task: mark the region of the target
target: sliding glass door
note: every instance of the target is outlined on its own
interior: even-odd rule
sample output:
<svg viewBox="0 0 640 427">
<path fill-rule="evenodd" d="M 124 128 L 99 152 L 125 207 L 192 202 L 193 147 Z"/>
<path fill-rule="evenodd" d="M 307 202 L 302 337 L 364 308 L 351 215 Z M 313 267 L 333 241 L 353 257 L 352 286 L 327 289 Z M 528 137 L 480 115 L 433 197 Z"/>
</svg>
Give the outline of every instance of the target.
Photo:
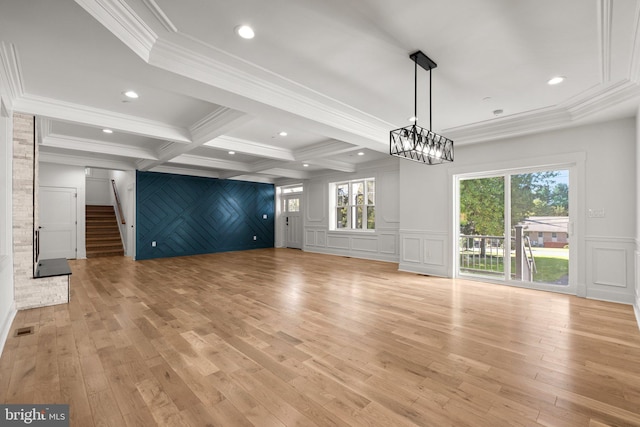
<svg viewBox="0 0 640 427">
<path fill-rule="evenodd" d="M 530 171 L 520 171 L 490 176 L 459 177 L 458 210 L 459 235 L 458 240 L 458 274 L 502 280 L 563 286 L 569 285 L 570 239 L 572 222 L 569 213 L 569 169 L 543 169 Z"/>
</svg>

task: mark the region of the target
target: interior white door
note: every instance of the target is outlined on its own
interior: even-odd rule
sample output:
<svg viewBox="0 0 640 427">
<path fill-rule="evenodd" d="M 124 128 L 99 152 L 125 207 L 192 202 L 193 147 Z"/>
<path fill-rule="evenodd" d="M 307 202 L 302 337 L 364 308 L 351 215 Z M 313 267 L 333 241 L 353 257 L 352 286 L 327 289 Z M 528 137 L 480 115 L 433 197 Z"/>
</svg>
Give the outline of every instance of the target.
<svg viewBox="0 0 640 427">
<path fill-rule="evenodd" d="M 301 199 L 301 195 L 288 195 L 284 197 L 284 206 L 285 226 L 286 230 L 285 247 L 302 249 L 302 237 L 303 229 L 302 224 Z"/>
<path fill-rule="evenodd" d="M 74 188 L 41 186 L 39 190 L 39 224 L 40 246 L 40 259 L 67 258 L 75 259 L 77 246 L 76 239 L 77 230 L 76 217 L 77 190 Z"/>
</svg>

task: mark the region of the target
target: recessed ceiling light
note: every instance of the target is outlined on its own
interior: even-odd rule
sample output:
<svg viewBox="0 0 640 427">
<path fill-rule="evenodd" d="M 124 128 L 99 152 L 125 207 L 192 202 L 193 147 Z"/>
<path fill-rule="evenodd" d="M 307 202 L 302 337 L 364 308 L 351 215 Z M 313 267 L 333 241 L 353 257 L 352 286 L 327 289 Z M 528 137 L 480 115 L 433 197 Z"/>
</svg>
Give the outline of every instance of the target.
<svg viewBox="0 0 640 427">
<path fill-rule="evenodd" d="M 289 135 L 288 134 L 286 131 L 283 131 L 279 132 L 279 135 L 284 137 L 285 136 Z"/>
<path fill-rule="evenodd" d="M 235 153 L 235 151 L 229 151 L 228 154 L 230 155 L 234 155 Z"/>
<path fill-rule="evenodd" d="M 359 156 L 363 156 L 365 153 L 361 151 L 362 152 L 358 152 L 357 155 Z"/>
<path fill-rule="evenodd" d="M 105 129 L 107 128 L 103 129 L 102 130 L 103 133 L 112 134 L 113 132 L 113 130 L 109 129 Z"/>
<path fill-rule="evenodd" d="M 563 76 L 556 76 L 550 79 L 549 79 L 547 83 L 550 85 L 556 85 L 562 83 L 565 79 L 565 77 Z"/>
<path fill-rule="evenodd" d="M 255 35 L 254 31 L 250 26 L 246 25 L 241 25 L 235 28 L 236 33 L 242 38 L 245 39 L 253 39 Z"/>
<path fill-rule="evenodd" d="M 305 163 L 304 162 L 303 167 L 309 167 L 309 164 Z"/>
<path fill-rule="evenodd" d="M 504 111 L 502 110 L 504 109 L 497 109 L 493 111 L 493 114 L 496 116 L 502 115 Z"/>
<path fill-rule="evenodd" d="M 129 98 L 134 99 L 136 99 L 140 96 L 134 91 L 131 90 L 124 92 L 124 95 Z"/>
</svg>

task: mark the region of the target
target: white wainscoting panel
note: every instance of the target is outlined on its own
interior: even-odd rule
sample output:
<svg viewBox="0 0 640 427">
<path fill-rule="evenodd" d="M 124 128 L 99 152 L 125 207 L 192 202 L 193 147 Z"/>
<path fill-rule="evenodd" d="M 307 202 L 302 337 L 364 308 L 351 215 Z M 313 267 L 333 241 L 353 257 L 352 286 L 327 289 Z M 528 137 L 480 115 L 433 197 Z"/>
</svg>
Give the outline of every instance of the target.
<svg viewBox="0 0 640 427">
<path fill-rule="evenodd" d="M 418 236 L 401 236 L 402 241 L 401 262 L 404 263 L 406 262 L 411 263 L 421 263 L 421 238 Z"/>
<path fill-rule="evenodd" d="M 327 246 L 327 234 L 326 230 L 317 230 L 316 233 L 316 246 L 325 247 Z"/>
<path fill-rule="evenodd" d="M 447 242 L 447 233 L 438 231 L 412 230 L 400 230 L 400 249 L 401 247 L 399 270 L 443 277 L 449 277 L 449 257 L 447 251 L 449 246 Z"/>
<path fill-rule="evenodd" d="M 627 270 L 626 251 L 623 249 L 599 248 L 593 248 L 593 283 L 597 285 L 627 288 Z"/>
<path fill-rule="evenodd" d="M 587 258 L 586 267 L 587 297 L 597 299 L 622 303 L 635 304 L 635 273 L 634 268 L 635 246 L 635 239 L 602 237 L 586 237 L 586 244 Z"/>
<path fill-rule="evenodd" d="M 317 245 L 316 236 L 316 231 L 314 230 L 306 230 L 305 233 L 305 244 L 310 246 L 314 246 Z"/>
<path fill-rule="evenodd" d="M 330 234 L 329 233 L 327 241 L 327 247 L 330 248 L 348 250 L 350 249 L 350 240 L 349 236 Z"/>
<path fill-rule="evenodd" d="M 376 253 L 378 252 L 378 236 L 370 237 L 362 237 L 354 236 L 351 240 L 351 249 L 355 251 L 373 252 Z"/>
<path fill-rule="evenodd" d="M 396 255 L 397 253 L 397 233 L 379 234 L 379 247 L 380 253 Z"/>
<path fill-rule="evenodd" d="M 387 229 L 383 232 L 378 233 L 339 231 L 328 231 L 320 227 L 309 226 L 305 228 L 305 251 L 330 254 L 391 262 L 398 262 L 397 244 L 398 238 L 397 232 L 391 229 Z"/>
<path fill-rule="evenodd" d="M 424 239 L 424 255 L 423 260 L 424 264 L 428 264 L 432 265 L 443 266 L 445 265 L 444 260 L 444 251 L 445 243 L 443 239 Z"/>
</svg>

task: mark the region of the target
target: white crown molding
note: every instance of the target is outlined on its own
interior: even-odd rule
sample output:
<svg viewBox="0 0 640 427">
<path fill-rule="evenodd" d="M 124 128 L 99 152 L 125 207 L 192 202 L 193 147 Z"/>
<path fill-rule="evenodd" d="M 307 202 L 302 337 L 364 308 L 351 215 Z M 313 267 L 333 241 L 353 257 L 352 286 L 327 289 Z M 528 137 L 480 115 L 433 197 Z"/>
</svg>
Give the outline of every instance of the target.
<svg viewBox="0 0 640 427">
<path fill-rule="evenodd" d="M 559 105 L 513 115 L 497 119 L 443 130 L 442 133 L 454 141 L 458 145 L 495 140 L 531 134 L 572 126 L 578 121 L 602 112 L 621 103 L 637 98 L 640 103 L 640 85 L 627 80 L 624 80 L 604 86 L 597 86 Z"/>
<path fill-rule="evenodd" d="M 117 161 L 113 160 L 96 158 L 85 156 L 79 156 L 39 151 L 39 163 L 51 163 L 85 167 L 92 167 L 108 169 L 123 170 L 135 170 L 135 166 L 133 162 Z"/>
<path fill-rule="evenodd" d="M 220 178 L 220 174 L 216 172 L 207 170 L 202 170 L 185 168 L 165 165 L 161 165 L 148 170 L 152 172 L 166 173 L 180 175 L 195 176 L 211 178 Z"/>
<path fill-rule="evenodd" d="M 144 4 L 152 13 L 167 31 L 172 32 L 178 32 L 177 28 L 168 17 L 164 12 L 157 4 L 154 0 L 142 0 Z"/>
<path fill-rule="evenodd" d="M 232 179 L 235 180 L 236 181 L 253 182 L 269 184 L 273 184 L 274 183 L 274 179 L 270 177 L 259 176 L 253 175 L 234 175 Z M 231 178 L 219 178 L 222 179 L 231 179 Z"/>
<path fill-rule="evenodd" d="M 640 0 L 636 1 L 636 8 L 634 18 L 634 27 L 632 50 L 631 54 L 631 58 L 629 70 L 629 80 L 635 83 L 640 83 Z"/>
<path fill-rule="evenodd" d="M 204 146 L 224 150 L 232 150 L 239 153 L 279 160 L 284 160 L 291 161 L 295 159 L 292 151 L 287 149 L 238 138 L 231 137 L 222 135 L 204 144 Z"/>
<path fill-rule="evenodd" d="M 91 153 L 106 154 L 121 157 L 127 157 L 139 159 L 147 159 L 156 160 L 157 158 L 151 150 L 144 149 L 116 143 L 56 134 L 49 134 L 43 138 L 42 145 L 44 146 Z"/>
<path fill-rule="evenodd" d="M 252 117 L 240 111 L 225 107 L 220 107 L 215 110 L 189 127 L 189 131 L 191 135 L 193 143 L 201 145 L 211 141 L 227 132 L 248 122 Z"/>
<path fill-rule="evenodd" d="M 336 100 L 248 62 L 178 33 L 182 36 L 181 45 L 161 38 L 155 44 L 149 62 L 152 65 L 241 96 L 288 112 L 379 143 L 386 142 L 388 131 L 392 125 Z M 210 57 L 189 47 L 189 42 L 209 51 Z"/>
<path fill-rule="evenodd" d="M 146 24 L 124 0 L 75 0 L 76 2 L 117 37 L 134 52 L 144 60 L 148 61 L 152 49 L 158 38 L 154 31 Z"/>
<path fill-rule="evenodd" d="M 600 67 L 600 75 L 601 83 L 606 83 L 610 81 L 611 75 L 611 41 L 613 6 L 613 0 L 598 0 L 597 14 L 598 18 L 598 48 Z"/>
<path fill-rule="evenodd" d="M 352 173 L 356 171 L 356 165 L 351 163 L 327 159 L 319 159 L 307 160 L 308 164 L 321 167 L 327 169 L 343 172 Z"/>
<path fill-rule="evenodd" d="M 213 169 L 231 170 L 241 172 L 253 172 L 247 164 L 235 161 L 220 159 L 209 158 L 200 156 L 182 154 L 172 159 L 168 164 L 176 164 L 192 166 L 198 166 Z"/>
<path fill-rule="evenodd" d="M 253 173 L 256 173 L 286 165 L 289 162 L 278 160 L 263 160 L 251 164 L 249 171 Z"/>
<path fill-rule="evenodd" d="M 181 143 L 191 143 L 190 133 L 185 129 L 169 125 L 159 122 L 128 115 L 121 114 L 110 111 L 33 95 L 24 95 L 15 101 L 14 110 L 45 117 L 103 128 L 107 128 L 163 140 Z"/>
<path fill-rule="evenodd" d="M 294 156 L 296 160 L 303 161 L 329 156 L 341 154 L 361 149 L 362 147 L 353 145 L 345 142 L 334 140 L 329 140 L 324 142 L 318 143 L 311 146 L 302 148 L 294 151 Z M 388 138 L 388 129 L 385 134 Z M 386 149 L 385 151 L 388 150 L 388 145 L 385 145 Z"/>
<path fill-rule="evenodd" d="M 52 122 L 50 119 L 43 117 L 36 117 L 37 135 L 37 144 L 43 144 L 44 140 L 52 133 Z"/>
<path fill-rule="evenodd" d="M 311 178 L 309 172 L 303 171 L 293 170 L 281 168 L 274 168 L 262 171 L 261 170 L 261 174 L 268 175 L 275 177 L 282 178 L 290 178 L 303 180 Z"/>
<path fill-rule="evenodd" d="M 604 87 L 599 87 L 593 90 L 579 98 L 575 98 L 568 100 L 558 107 L 566 109 L 571 114 L 572 120 L 578 120 L 600 112 L 634 98 L 640 97 L 640 85 L 634 82 L 627 80 L 623 80 Z"/>
<path fill-rule="evenodd" d="M 0 94 L 5 105 L 8 110 L 13 110 L 13 105 L 16 99 L 24 95 L 24 87 L 22 73 L 19 59 L 16 48 L 12 43 L 0 42 Z"/>
<path fill-rule="evenodd" d="M 443 130 L 442 134 L 453 140 L 456 145 L 462 145 L 524 135 L 565 126 L 571 119 L 570 115 L 565 109 L 549 108 L 542 109 L 509 116 L 502 118 L 492 120 Z"/>
</svg>

